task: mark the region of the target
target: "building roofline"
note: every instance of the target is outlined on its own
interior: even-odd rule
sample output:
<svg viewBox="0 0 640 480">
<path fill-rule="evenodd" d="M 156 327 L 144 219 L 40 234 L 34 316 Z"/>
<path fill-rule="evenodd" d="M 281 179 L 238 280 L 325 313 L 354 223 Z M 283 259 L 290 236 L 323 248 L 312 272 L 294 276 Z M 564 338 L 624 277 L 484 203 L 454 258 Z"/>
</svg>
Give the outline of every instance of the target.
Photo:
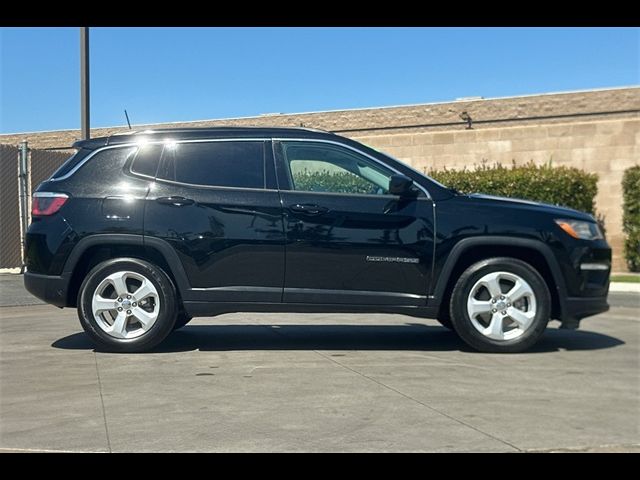
<svg viewBox="0 0 640 480">
<path fill-rule="evenodd" d="M 391 105 L 387 106 L 376 106 L 310 111 L 283 113 L 263 114 L 244 116 L 178 121 L 172 121 L 136 124 L 131 126 L 143 128 L 147 130 L 156 125 L 188 124 L 193 123 L 228 121 L 252 119 L 285 116 L 295 116 L 317 114 L 347 112 L 369 110 L 378 110 L 436 105 L 504 100 L 519 98 L 539 97 L 559 95 L 566 95 L 580 93 L 586 93 L 632 89 L 640 89 L 640 85 L 626 85 L 628 86 L 608 87 L 540 93 L 525 94 L 499 97 L 474 98 L 433 102 Z M 7 135 L 19 135 L 77 131 L 81 128 L 68 128 L 70 129 L 47 130 L 20 132 L 14 132 L 0 133 L 0 137 Z M 115 126 L 92 127 L 92 130 L 101 129 L 126 128 L 126 125 L 113 125 Z M 203 128 L 214 128 L 212 127 L 200 127 Z M 287 128 L 285 127 L 273 127 L 276 128 Z M 132 133 L 136 131 L 132 129 Z"/>
</svg>

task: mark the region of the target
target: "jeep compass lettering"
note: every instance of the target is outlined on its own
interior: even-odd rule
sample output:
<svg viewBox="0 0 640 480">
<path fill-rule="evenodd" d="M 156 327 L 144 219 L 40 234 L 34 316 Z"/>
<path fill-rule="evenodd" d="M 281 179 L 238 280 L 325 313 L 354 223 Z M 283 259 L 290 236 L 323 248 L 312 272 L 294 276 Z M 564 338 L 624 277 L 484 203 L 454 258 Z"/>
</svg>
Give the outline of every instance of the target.
<svg viewBox="0 0 640 480">
<path fill-rule="evenodd" d="M 32 222 L 27 233 L 25 286 L 32 294 L 58 307 L 76 307 L 82 327 L 100 349 L 125 352 L 147 351 L 194 317 L 239 312 L 384 312 L 436 319 L 477 350 L 489 352 L 519 352 L 537 342 L 551 318 L 559 320 L 564 328 L 577 328 L 581 319 L 607 310 L 611 251 L 592 215 L 534 202 L 481 195 L 462 195 L 417 172 L 401 162 L 357 142 L 329 133 L 299 128 L 214 128 L 148 131 L 80 141 L 73 145 L 78 151 L 33 193 Z"/>
</svg>

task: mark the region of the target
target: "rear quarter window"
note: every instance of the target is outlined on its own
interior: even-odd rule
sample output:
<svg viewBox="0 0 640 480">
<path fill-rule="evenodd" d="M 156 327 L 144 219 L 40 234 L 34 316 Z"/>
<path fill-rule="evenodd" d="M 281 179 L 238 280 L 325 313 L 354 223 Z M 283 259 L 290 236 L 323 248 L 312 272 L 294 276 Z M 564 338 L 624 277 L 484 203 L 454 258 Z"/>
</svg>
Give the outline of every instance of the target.
<svg viewBox="0 0 640 480">
<path fill-rule="evenodd" d="M 79 150 L 73 154 L 51 175 L 50 179 L 58 179 L 66 175 L 70 172 L 83 160 L 91 153 L 94 151 L 92 150 L 83 148 Z"/>
<path fill-rule="evenodd" d="M 84 182 L 89 180 L 93 181 L 97 179 L 104 182 L 111 178 L 122 173 L 127 161 L 130 161 L 132 154 L 136 152 L 136 147 L 127 146 L 119 147 L 120 146 L 96 151 L 90 151 L 91 156 L 76 163 L 76 165 L 70 168 L 67 174 L 71 173 L 69 180 Z M 52 180 L 59 180 L 65 178 L 62 176 Z"/>
</svg>

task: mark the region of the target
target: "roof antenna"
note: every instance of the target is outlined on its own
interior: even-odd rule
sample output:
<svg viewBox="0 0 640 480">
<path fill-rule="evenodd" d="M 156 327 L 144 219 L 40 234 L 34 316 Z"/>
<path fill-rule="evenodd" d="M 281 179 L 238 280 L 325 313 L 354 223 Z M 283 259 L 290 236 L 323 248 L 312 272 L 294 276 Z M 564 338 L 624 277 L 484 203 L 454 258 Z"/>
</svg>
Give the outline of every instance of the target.
<svg viewBox="0 0 640 480">
<path fill-rule="evenodd" d="M 128 126 L 130 130 L 132 129 L 129 118 L 128 114 L 126 109 L 124 109 L 124 111 L 126 118 Z"/>
</svg>

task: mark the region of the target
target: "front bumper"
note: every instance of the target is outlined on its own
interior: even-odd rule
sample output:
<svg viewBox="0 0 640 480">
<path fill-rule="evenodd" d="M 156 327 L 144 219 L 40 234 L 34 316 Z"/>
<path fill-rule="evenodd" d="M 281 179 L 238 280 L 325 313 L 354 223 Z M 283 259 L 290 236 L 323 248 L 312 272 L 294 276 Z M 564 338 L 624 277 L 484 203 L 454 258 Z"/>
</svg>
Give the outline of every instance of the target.
<svg viewBox="0 0 640 480">
<path fill-rule="evenodd" d="M 47 303 L 60 307 L 65 307 L 67 304 L 67 292 L 69 279 L 64 276 L 54 276 L 31 273 L 27 271 L 24 274 L 24 283 L 26 290 L 33 295 Z"/>
</svg>

